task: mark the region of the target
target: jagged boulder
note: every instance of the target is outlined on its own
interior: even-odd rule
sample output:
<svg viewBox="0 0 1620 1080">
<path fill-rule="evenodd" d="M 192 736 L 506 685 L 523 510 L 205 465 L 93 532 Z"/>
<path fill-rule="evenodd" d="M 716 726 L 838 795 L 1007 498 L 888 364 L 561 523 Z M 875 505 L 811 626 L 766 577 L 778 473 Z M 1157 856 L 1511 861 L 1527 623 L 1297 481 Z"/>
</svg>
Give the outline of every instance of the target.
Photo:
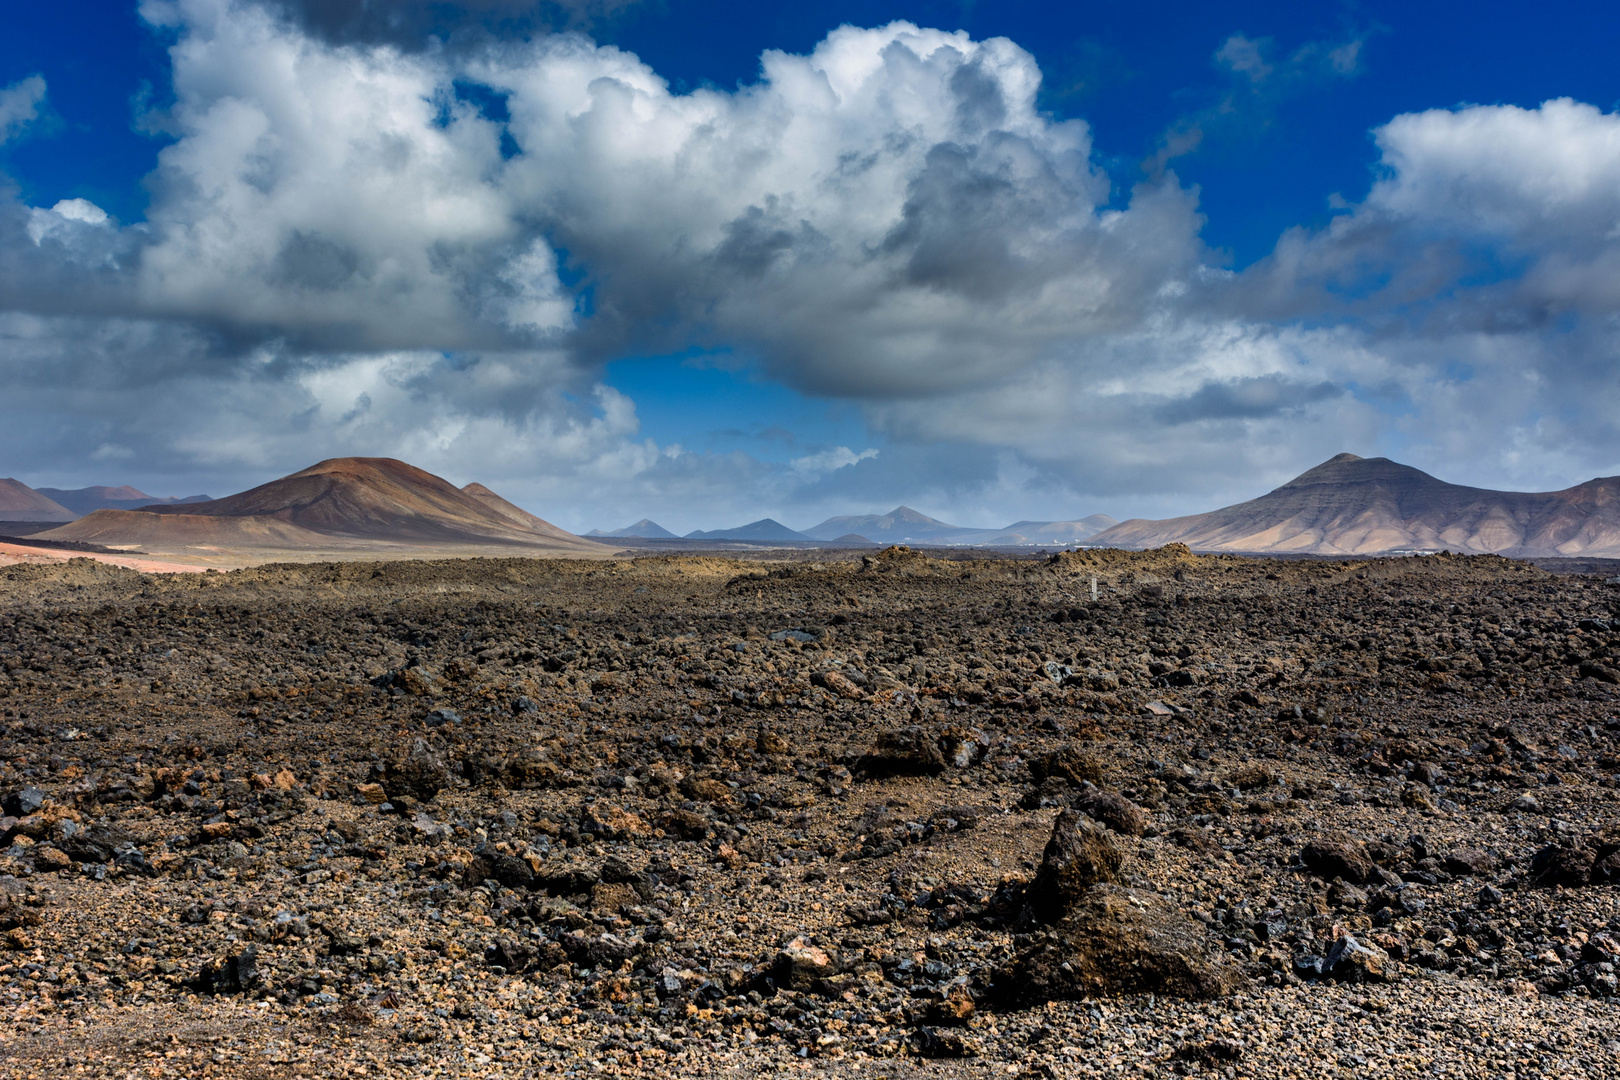
<svg viewBox="0 0 1620 1080">
<path fill-rule="evenodd" d="M 772 974 L 777 986 L 797 991 L 812 990 L 817 982 L 836 973 L 838 969 L 837 958 L 820 947 L 806 943 L 802 938 L 796 938 L 779 951 L 772 968 Z"/>
<path fill-rule="evenodd" d="M 1376 869 L 1374 862 L 1361 846 L 1344 841 L 1325 839 L 1305 845 L 1300 854 L 1301 861 L 1308 871 L 1328 881 L 1337 878 L 1355 884 L 1363 884 L 1372 879 Z"/>
<path fill-rule="evenodd" d="M 1030 760 L 1029 767 L 1033 779 L 1038 783 L 1049 778 L 1056 778 L 1078 787 L 1087 782 L 1100 785 L 1103 777 L 1101 765 L 1094 756 L 1071 743 L 1059 749 L 1038 755 Z"/>
<path fill-rule="evenodd" d="M 1210 948 L 1205 930 L 1158 894 L 1101 883 L 1085 890 L 1056 924 L 1034 936 L 1018 951 L 1012 964 L 996 976 L 994 990 L 1003 1003 L 1016 1007 L 1049 1001 L 1137 993 L 1153 993 L 1192 999 L 1218 998 L 1242 986 L 1243 977 Z"/>
<path fill-rule="evenodd" d="M 404 758 L 387 766 L 381 782 L 390 799 L 400 796 L 425 801 L 433 799 L 439 792 L 452 786 L 454 778 L 444 758 L 432 749 L 424 739 L 413 740 L 412 747 Z"/>
<path fill-rule="evenodd" d="M 1087 789 L 1073 799 L 1071 805 L 1121 835 L 1144 836 L 1153 831 L 1152 820 L 1144 810 L 1119 793 L 1094 789 Z"/>
<path fill-rule="evenodd" d="M 1117 882 L 1122 861 L 1121 853 L 1106 829 L 1082 813 L 1071 809 L 1058 814 L 1040 866 L 1027 894 L 1031 910 L 1043 922 L 1057 922 L 1094 885 Z"/>
<path fill-rule="evenodd" d="M 914 726 L 880 733 L 869 750 L 860 757 L 855 766 L 855 773 L 871 778 L 898 776 L 936 776 L 945 771 L 946 761 L 936 739 L 922 728 Z"/>
<path fill-rule="evenodd" d="M 234 994 L 248 992 L 260 984 L 260 974 L 257 964 L 257 946 L 250 945 L 237 952 L 204 964 L 200 970 L 196 982 L 197 988 L 205 994 Z"/>
<path fill-rule="evenodd" d="M 1530 878 L 1535 885 L 1546 887 L 1577 887 L 1585 885 L 1591 880 L 1596 859 L 1594 851 L 1583 845 L 1571 845 L 1551 844 L 1537 851 L 1533 856 L 1529 865 Z"/>
</svg>

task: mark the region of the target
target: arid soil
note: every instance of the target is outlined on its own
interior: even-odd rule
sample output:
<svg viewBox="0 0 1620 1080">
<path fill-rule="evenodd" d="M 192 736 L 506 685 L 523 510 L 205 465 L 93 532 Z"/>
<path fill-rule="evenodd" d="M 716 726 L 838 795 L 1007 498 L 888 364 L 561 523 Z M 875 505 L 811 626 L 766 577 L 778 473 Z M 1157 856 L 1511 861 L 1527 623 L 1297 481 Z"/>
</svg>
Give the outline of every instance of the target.
<svg viewBox="0 0 1620 1080">
<path fill-rule="evenodd" d="M 203 566 L 157 560 L 134 556 L 101 552 L 82 554 L 70 550 L 12 543 L 0 542 L 0 566 L 27 565 L 51 565 L 63 563 L 75 558 L 98 562 L 148 573 L 181 573 L 202 572 Z"/>
<path fill-rule="evenodd" d="M 1203 557 L 1172 549 L 973 561 L 889 551 L 762 559 L 508 560 L 316 564 L 158 577 L 85 560 L 0 570 L 0 1076 L 442 1076 L 655 1071 L 670 1076 L 1620 1076 L 1620 585 L 1601 574 L 1559 574 L 1490 556 L 1330 562 Z"/>
</svg>

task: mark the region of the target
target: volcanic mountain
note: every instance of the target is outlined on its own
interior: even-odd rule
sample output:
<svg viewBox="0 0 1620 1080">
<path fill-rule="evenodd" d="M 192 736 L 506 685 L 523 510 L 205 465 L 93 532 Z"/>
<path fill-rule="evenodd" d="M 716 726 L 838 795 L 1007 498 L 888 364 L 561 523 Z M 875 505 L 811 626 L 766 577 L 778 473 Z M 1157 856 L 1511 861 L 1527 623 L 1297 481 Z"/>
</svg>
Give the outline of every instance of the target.
<svg viewBox="0 0 1620 1080">
<path fill-rule="evenodd" d="M 946 540 L 954 534 L 970 531 L 932 518 L 903 505 L 885 514 L 850 515 L 832 517 L 804 531 L 803 535 L 818 540 L 830 540 L 846 534 L 858 534 L 879 542 L 902 543 L 932 540 Z"/>
<path fill-rule="evenodd" d="M 78 516 L 66 507 L 61 505 L 45 495 L 12 478 L 0 479 L 0 521 L 29 522 L 71 521 Z"/>
<path fill-rule="evenodd" d="M 461 490 L 516 524 L 531 531 L 551 538 L 557 543 L 571 545 L 582 539 L 512 504 L 482 484 L 474 482 L 464 486 Z"/>
<path fill-rule="evenodd" d="M 1577 556 L 1620 557 L 1620 477 L 1600 478 L 1560 491 L 1541 493 L 1504 492 L 1449 484 L 1414 468 L 1382 458 L 1366 459 L 1347 453 L 1335 457 L 1257 499 L 1201 514 L 1158 521 L 1130 519 L 1091 538 L 1089 544 L 1140 549 L 1180 542 L 1196 550 L 1333 554 L 1373 554 L 1417 550 L 1446 550 L 1469 554 L 1492 553 L 1513 557 Z"/>
<path fill-rule="evenodd" d="M 719 540 L 742 540 L 762 542 L 805 542 L 811 538 L 795 531 L 770 518 L 766 518 L 735 528 L 706 531 L 695 531 L 686 535 L 684 539 Z"/>
<path fill-rule="evenodd" d="M 649 519 L 645 518 L 629 526 L 613 530 L 592 530 L 585 535 L 590 537 L 611 538 L 676 539 L 676 535 Z"/>
<path fill-rule="evenodd" d="M 116 486 L 95 486 L 78 489 L 41 488 L 36 490 L 77 514 L 87 514 L 98 509 L 134 509 L 156 504 L 181 504 L 211 501 L 207 495 L 196 495 L 183 498 L 151 496 L 130 485 Z"/>
<path fill-rule="evenodd" d="M 602 547 L 569 534 L 515 507 L 479 484 L 462 491 L 446 480 L 400 461 L 384 458 L 337 458 L 238 494 L 202 503 L 147 506 L 138 510 L 99 510 L 70 525 L 42 534 L 42 538 L 86 540 L 110 546 L 139 545 L 163 549 L 208 545 L 304 549 L 338 547 L 353 548 L 376 544 L 519 546 L 598 554 Z"/>
</svg>

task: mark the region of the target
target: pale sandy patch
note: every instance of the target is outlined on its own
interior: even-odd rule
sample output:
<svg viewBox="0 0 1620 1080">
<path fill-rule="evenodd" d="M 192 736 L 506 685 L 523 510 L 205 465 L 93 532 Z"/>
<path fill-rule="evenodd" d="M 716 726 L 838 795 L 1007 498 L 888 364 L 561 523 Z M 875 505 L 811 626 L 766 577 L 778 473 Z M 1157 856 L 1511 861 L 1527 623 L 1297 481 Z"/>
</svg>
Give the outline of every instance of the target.
<svg viewBox="0 0 1620 1080">
<path fill-rule="evenodd" d="M 146 573 L 202 573 L 206 567 L 128 556 L 43 548 L 4 543 L 0 543 L 0 565 L 32 564 L 37 565 L 60 563 L 76 558 L 85 558 Z"/>
</svg>

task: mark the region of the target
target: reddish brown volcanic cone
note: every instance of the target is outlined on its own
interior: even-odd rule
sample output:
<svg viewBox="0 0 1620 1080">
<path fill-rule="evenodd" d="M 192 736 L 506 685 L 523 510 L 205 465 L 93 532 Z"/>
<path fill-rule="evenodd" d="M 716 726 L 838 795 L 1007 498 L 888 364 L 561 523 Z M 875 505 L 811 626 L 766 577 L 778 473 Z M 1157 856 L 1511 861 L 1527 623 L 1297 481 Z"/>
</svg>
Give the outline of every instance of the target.
<svg viewBox="0 0 1620 1080">
<path fill-rule="evenodd" d="M 1199 550 L 1333 554 L 1370 554 L 1406 550 L 1445 550 L 1524 557 L 1587 556 L 1620 557 L 1620 477 L 1595 479 L 1562 491 L 1543 493 L 1504 492 L 1449 484 L 1414 468 L 1382 458 L 1366 459 L 1342 453 L 1260 498 L 1202 514 L 1156 521 L 1133 518 L 1095 536 L 1087 543 L 1145 549 L 1178 541 Z"/>
<path fill-rule="evenodd" d="M 127 502 L 143 500 L 153 501 L 153 497 L 130 485 L 112 486 L 100 485 L 79 489 L 75 492 L 64 492 L 64 494 L 79 494 L 88 497 L 110 501 Z"/>
<path fill-rule="evenodd" d="M 489 492 L 489 496 L 512 513 L 503 512 L 485 499 L 461 490 L 442 478 L 398 460 L 383 458 L 337 458 L 241 493 L 208 502 L 146 507 L 136 511 L 98 511 L 68 528 L 50 531 L 58 539 L 79 539 L 80 531 L 102 543 L 244 543 L 274 547 L 312 547 L 336 541 L 447 545 L 513 545 L 600 552 L 600 547 L 533 517 L 538 526 L 510 515 L 525 513 Z"/>
<path fill-rule="evenodd" d="M 0 479 L 0 521 L 28 521 L 33 522 L 72 521 L 77 515 L 48 497 L 12 478 Z"/>
<path fill-rule="evenodd" d="M 582 539 L 512 504 L 482 484 L 474 482 L 464 486 L 461 491 L 479 501 L 490 509 L 522 527 L 560 541 L 574 542 Z"/>
<path fill-rule="evenodd" d="M 357 546 L 356 542 L 334 543 L 335 539 L 269 516 L 209 517 L 186 514 L 157 514 L 134 510 L 100 509 L 62 527 L 34 535 L 39 539 L 80 541 L 116 548 L 136 548 L 171 551 L 183 548 L 231 549 L 235 548 L 300 550 Z"/>
</svg>

